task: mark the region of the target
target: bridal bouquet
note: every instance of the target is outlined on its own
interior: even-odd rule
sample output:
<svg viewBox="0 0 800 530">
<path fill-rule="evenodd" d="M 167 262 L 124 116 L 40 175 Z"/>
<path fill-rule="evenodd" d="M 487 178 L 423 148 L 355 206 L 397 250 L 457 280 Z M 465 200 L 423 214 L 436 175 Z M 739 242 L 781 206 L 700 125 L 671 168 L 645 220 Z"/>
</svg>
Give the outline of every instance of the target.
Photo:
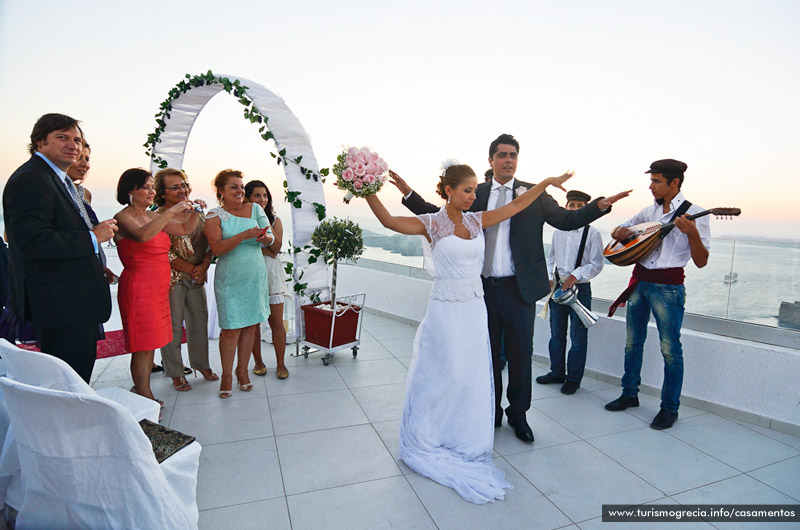
<svg viewBox="0 0 800 530">
<path fill-rule="evenodd" d="M 349 203 L 353 196 L 360 197 L 366 197 L 377 193 L 387 179 L 388 165 L 379 155 L 366 148 L 351 147 L 338 155 L 336 164 L 332 169 L 337 178 L 335 183 L 338 188 L 348 192 L 344 198 L 344 203 Z"/>
</svg>

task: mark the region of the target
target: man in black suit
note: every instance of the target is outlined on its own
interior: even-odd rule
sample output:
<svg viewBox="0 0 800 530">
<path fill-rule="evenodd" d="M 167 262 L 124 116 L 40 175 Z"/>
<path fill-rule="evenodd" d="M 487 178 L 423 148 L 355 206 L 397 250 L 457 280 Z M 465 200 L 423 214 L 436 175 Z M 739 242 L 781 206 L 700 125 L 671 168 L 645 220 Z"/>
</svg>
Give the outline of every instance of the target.
<svg viewBox="0 0 800 530">
<path fill-rule="evenodd" d="M 89 383 L 96 356 L 97 325 L 108 320 L 111 310 L 110 292 L 99 257 L 100 244 L 112 238 L 116 230 L 114 219 L 101 222 L 91 229 L 79 206 L 77 193 L 65 171 L 77 160 L 81 152 L 83 135 L 77 120 L 61 114 L 46 114 L 39 119 L 33 128 L 29 150 L 32 157 L 12 174 L 3 192 L 3 207 L 10 254 L 9 270 L 12 312 L 23 320 L 31 320 L 36 327 L 41 350 L 65 361 L 85 380 Z"/>
<path fill-rule="evenodd" d="M 628 194 L 624 192 L 611 197 L 595 199 L 580 210 L 567 210 L 559 206 L 546 191 L 521 213 L 485 231 L 486 251 L 482 275 L 492 352 L 496 406 L 495 427 L 501 426 L 503 414 L 501 405 L 502 395 L 501 337 L 509 369 L 507 395 L 510 404 L 505 410 L 509 423 L 518 438 L 526 442 L 533 442 L 534 436 L 526 420 L 526 412 L 530 408 L 532 379 L 531 372 L 535 303 L 550 291 L 543 244 L 543 226 L 545 222 L 560 230 L 573 230 L 588 224 L 610 211 L 611 204 Z M 510 201 L 533 185 L 515 180 L 519 144 L 511 135 L 502 134 L 490 144 L 489 161 L 493 174 L 493 179 L 478 185 L 472 211 L 491 210 Z M 393 173 L 393 182 L 404 195 L 403 204 L 416 214 L 436 212 L 439 208 L 426 202 L 401 179 Z"/>
</svg>

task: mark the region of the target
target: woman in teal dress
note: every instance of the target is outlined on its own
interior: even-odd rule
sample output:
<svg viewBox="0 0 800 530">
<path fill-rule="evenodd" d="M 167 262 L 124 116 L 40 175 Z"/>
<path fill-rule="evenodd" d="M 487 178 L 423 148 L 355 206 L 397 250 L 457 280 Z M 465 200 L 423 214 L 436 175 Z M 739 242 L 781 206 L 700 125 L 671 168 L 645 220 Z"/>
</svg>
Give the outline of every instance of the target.
<svg viewBox="0 0 800 530">
<path fill-rule="evenodd" d="M 204 232 L 213 254 L 219 257 L 215 273 L 214 286 L 221 331 L 219 345 L 222 367 L 222 372 L 219 396 L 224 399 L 231 396 L 234 357 L 238 357 L 235 373 L 240 391 L 250 391 L 253 387 L 248 374 L 248 367 L 255 329 L 258 324 L 267 319 L 270 313 L 267 269 L 261 253 L 261 244 L 270 245 L 274 239 L 265 211 L 257 204 L 243 202 L 245 192 L 242 172 L 235 170 L 227 169 L 220 172 L 213 181 L 220 206 L 207 213 Z"/>
</svg>

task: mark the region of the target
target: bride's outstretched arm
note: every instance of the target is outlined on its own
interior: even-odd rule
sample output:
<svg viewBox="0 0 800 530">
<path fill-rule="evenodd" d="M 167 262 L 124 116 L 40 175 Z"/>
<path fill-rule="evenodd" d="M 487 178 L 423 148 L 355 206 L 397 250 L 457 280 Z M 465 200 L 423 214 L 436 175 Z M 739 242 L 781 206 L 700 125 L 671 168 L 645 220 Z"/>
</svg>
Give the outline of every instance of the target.
<svg viewBox="0 0 800 530">
<path fill-rule="evenodd" d="M 384 227 L 400 233 L 412 235 L 426 235 L 426 230 L 424 224 L 416 217 L 396 217 L 391 215 L 386 209 L 376 195 L 372 195 L 365 198 L 372 211 Z"/>
<path fill-rule="evenodd" d="M 499 208 L 493 210 L 485 211 L 482 216 L 483 229 L 503 221 L 520 212 L 526 208 L 537 198 L 543 193 L 548 186 L 552 185 L 566 191 L 563 186 L 564 182 L 573 176 L 573 172 L 569 171 L 558 177 L 553 177 L 547 178 L 537 184 L 532 188 L 525 192 L 509 203 Z"/>
</svg>

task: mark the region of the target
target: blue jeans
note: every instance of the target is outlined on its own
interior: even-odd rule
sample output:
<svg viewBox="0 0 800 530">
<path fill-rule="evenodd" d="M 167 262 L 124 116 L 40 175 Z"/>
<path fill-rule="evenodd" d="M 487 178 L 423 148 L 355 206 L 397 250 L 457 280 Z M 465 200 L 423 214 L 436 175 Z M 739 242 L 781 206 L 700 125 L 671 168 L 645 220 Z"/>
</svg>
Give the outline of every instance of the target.
<svg viewBox="0 0 800 530">
<path fill-rule="evenodd" d="M 661 350 L 664 361 L 664 377 L 661 396 L 661 407 L 670 412 L 678 412 L 683 378 L 683 359 L 680 335 L 684 313 L 685 295 L 684 285 L 657 284 L 648 282 L 639 282 L 627 302 L 627 336 L 624 366 L 625 372 L 622 379 L 623 395 L 633 397 L 637 395 L 641 379 L 640 375 L 642 363 L 643 351 L 651 310 L 654 316 L 659 334 Z"/>
<path fill-rule="evenodd" d="M 569 381 L 580 383 L 584 373 L 587 349 L 588 329 L 583 325 L 575 312 L 568 306 L 551 301 L 549 306 L 550 316 L 550 327 L 551 337 L 549 342 L 550 370 L 554 375 L 565 378 Z M 582 284 L 576 284 L 578 291 L 577 298 L 587 309 L 591 309 L 591 287 L 589 282 Z M 568 320 L 571 346 L 565 363 L 566 352 Z"/>
</svg>

